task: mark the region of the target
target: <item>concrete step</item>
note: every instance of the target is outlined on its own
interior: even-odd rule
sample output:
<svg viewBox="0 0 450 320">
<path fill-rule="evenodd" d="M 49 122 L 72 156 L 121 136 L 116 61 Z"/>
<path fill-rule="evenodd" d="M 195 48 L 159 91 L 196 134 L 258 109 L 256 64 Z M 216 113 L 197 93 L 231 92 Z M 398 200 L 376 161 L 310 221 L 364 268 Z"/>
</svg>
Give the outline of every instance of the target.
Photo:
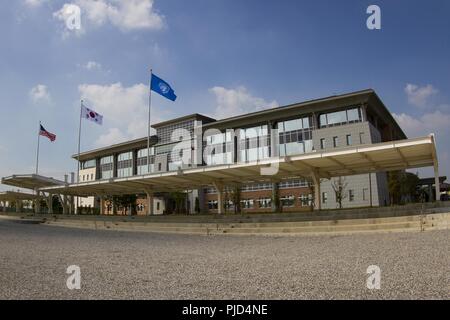
<svg viewBox="0 0 450 320">
<path fill-rule="evenodd" d="M 210 224 L 202 223 L 198 224 L 192 223 L 165 223 L 143 222 L 118 222 L 104 221 L 59 219 L 53 220 L 48 220 L 44 223 L 52 225 L 103 230 L 114 230 L 169 233 L 198 234 L 208 235 L 217 234 L 249 235 L 254 234 L 336 234 L 370 232 L 417 231 L 439 230 L 450 229 L 450 213 L 436 214 L 418 216 L 410 216 L 372 219 L 358 219 L 319 221 L 299 222 L 276 222 L 256 223 Z"/>
</svg>

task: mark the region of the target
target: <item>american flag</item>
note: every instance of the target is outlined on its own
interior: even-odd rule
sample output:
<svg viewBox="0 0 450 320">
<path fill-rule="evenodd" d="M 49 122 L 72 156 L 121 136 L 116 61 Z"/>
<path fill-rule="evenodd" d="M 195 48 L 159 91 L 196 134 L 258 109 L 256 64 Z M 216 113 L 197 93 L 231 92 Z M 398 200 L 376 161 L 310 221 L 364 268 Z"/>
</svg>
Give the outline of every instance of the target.
<svg viewBox="0 0 450 320">
<path fill-rule="evenodd" d="M 52 142 L 56 140 L 56 135 L 49 132 L 41 125 L 40 126 L 40 130 L 39 135 L 46 137 Z"/>
</svg>

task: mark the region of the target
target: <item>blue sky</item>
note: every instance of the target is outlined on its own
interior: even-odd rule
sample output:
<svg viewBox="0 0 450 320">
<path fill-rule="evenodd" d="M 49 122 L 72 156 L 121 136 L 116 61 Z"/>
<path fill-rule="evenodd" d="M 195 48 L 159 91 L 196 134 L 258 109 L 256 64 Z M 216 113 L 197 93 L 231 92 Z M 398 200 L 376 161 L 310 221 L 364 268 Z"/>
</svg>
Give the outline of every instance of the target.
<svg viewBox="0 0 450 320">
<path fill-rule="evenodd" d="M 185 1 L 165 0 L 73 0 L 81 9 L 81 30 L 74 31 L 66 29 L 64 5 L 71 2 L 54 0 L 17 0 L 0 3 L 0 112 L 2 120 L 0 139 L 0 175 L 33 171 L 35 165 L 36 131 L 39 120 L 59 137 L 54 144 L 41 139 L 40 173 L 60 178 L 64 173 L 76 170 L 76 164 L 69 156 L 76 152 L 80 98 L 85 99 L 88 106 L 104 115 L 104 126 L 97 126 L 93 123 L 83 122 L 82 150 L 146 135 L 145 125 L 149 68 L 172 85 L 179 98 L 174 103 L 153 94 L 153 118 L 155 122 L 177 116 L 197 112 L 220 118 L 271 106 L 280 105 L 368 88 L 374 88 L 409 136 L 422 136 L 434 131 L 437 135 L 442 174 L 450 175 L 450 149 L 447 139 L 450 133 L 450 18 L 450 2 L 445 0 L 421 1 L 363 1 L 359 0 L 331 1 L 318 0 L 314 1 L 198 0 Z M 371 3 L 381 7 L 381 30 L 369 30 L 366 26 L 366 9 Z"/>
</svg>

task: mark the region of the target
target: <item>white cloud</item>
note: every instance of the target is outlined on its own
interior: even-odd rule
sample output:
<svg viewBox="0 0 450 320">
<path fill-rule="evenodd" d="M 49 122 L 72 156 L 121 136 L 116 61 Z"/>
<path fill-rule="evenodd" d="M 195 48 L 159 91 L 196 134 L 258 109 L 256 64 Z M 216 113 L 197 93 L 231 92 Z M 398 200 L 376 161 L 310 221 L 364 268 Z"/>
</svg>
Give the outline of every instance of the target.
<svg viewBox="0 0 450 320">
<path fill-rule="evenodd" d="M 127 140 L 127 136 L 122 133 L 120 129 L 116 128 L 110 128 L 106 134 L 102 134 L 96 141 L 96 145 L 101 146 L 107 146 L 118 143 L 118 142 L 125 141 Z"/>
<path fill-rule="evenodd" d="M 44 3 L 48 1 L 49 0 L 25 0 L 24 2 L 27 6 L 32 7 L 38 7 Z"/>
<path fill-rule="evenodd" d="M 428 135 L 433 132 L 436 136 L 438 156 L 440 164 L 440 170 L 441 174 L 450 174 L 450 164 L 449 159 L 450 149 L 450 145 L 447 140 L 450 135 L 450 115 L 442 112 L 438 110 L 430 113 L 426 113 L 418 117 L 414 117 L 405 113 L 397 114 L 393 113 L 394 117 L 406 134 L 411 138 Z"/>
<path fill-rule="evenodd" d="M 81 12 L 83 23 L 83 30 L 86 23 L 93 26 L 101 26 L 109 23 L 123 31 L 140 30 L 144 29 L 151 30 L 161 30 L 164 26 L 164 17 L 154 10 L 154 0 L 99 0 L 95 1 L 91 0 L 75 0 L 73 4 L 77 5 L 81 8 Z M 64 22 L 67 17 L 67 7 L 72 4 L 66 3 L 62 8 L 54 13 L 54 17 Z"/>
<path fill-rule="evenodd" d="M 116 83 L 109 85 L 83 84 L 79 86 L 79 91 L 88 106 L 104 116 L 104 124 L 110 126 L 108 133 L 100 137 L 95 144 L 98 146 L 103 146 L 131 139 L 141 138 L 147 135 L 148 111 L 148 97 L 149 93 L 148 86 L 143 84 L 137 84 L 129 87 L 125 87 L 120 83 Z M 162 120 L 161 113 L 156 108 L 152 108 L 152 124 Z"/>
<path fill-rule="evenodd" d="M 51 101 L 51 97 L 47 86 L 45 85 L 39 84 L 37 85 L 31 89 L 29 93 L 30 97 L 34 103 L 41 102 L 47 102 L 47 103 Z"/>
<path fill-rule="evenodd" d="M 278 103 L 275 101 L 270 102 L 258 97 L 252 96 L 245 87 L 241 86 L 235 89 L 229 89 L 217 86 L 208 90 L 215 95 L 217 105 L 214 116 L 220 119 L 228 117 L 269 108 L 277 107 Z"/>
<path fill-rule="evenodd" d="M 429 102 L 429 98 L 438 93 L 438 90 L 433 87 L 433 86 L 429 84 L 420 88 L 418 85 L 412 84 L 407 84 L 404 90 L 407 95 L 407 96 L 409 103 L 415 106 L 420 108 L 424 108 L 427 107 Z"/>
<path fill-rule="evenodd" d="M 102 65 L 100 63 L 93 61 L 89 61 L 81 67 L 83 67 L 85 69 L 90 71 L 95 70 L 100 70 L 102 69 Z"/>
<path fill-rule="evenodd" d="M 398 114 L 393 113 L 394 117 L 407 135 L 412 137 L 422 135 L 426 135 L 430 133 L 436 133 L 437 135 L 445 137 L 450 133 L 450 114 L 445 114 L 440 111 L 435 111 L 431 113 L 426 113 L 417 118 L 410 115 L 404 113 Z"/>
</svg>

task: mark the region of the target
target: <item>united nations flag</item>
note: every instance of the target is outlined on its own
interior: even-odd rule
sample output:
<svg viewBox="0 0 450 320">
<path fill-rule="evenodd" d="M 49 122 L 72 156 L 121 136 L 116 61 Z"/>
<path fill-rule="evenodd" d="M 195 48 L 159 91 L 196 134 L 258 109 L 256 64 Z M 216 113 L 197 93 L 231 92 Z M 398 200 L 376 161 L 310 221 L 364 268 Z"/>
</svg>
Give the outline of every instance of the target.
<svg viewBox="0 0 450 320">
<path fill-rule="evenodd" d="M 172 101 L 175 101 L 177 97 L 174 91 L 169 84 L 154 74 L 152 74 L 151 83 L 151 90 L 158 93 L 168 99 Z"/>
</svg>

